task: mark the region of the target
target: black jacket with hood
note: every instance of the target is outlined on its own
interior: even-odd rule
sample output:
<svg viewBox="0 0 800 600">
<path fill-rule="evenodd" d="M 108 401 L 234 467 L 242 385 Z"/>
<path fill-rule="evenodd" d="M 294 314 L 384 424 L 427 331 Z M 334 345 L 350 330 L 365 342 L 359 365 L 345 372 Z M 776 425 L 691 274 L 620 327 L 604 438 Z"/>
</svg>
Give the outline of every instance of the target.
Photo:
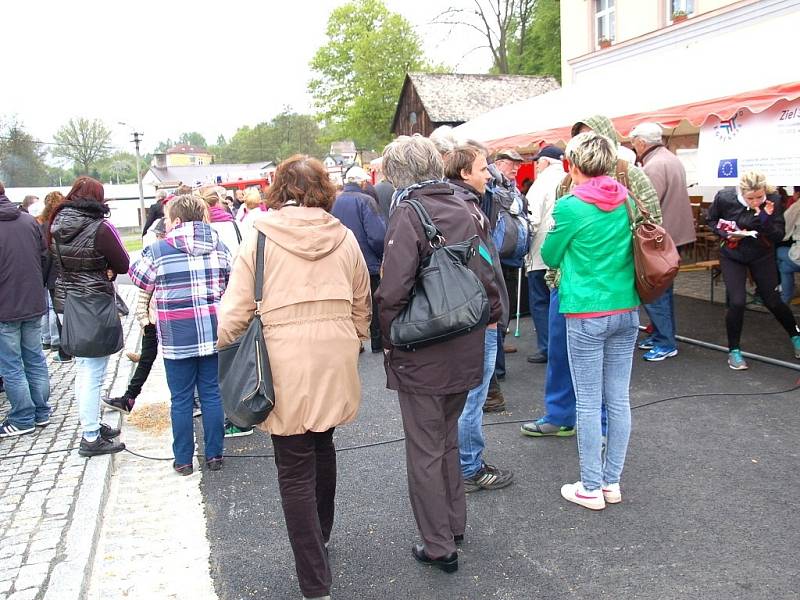
<svg viewBox="0 0 800 600">
<path fill-rule="evenodd" d="M 0 322 L 11 322 L 31 320 L 42 316 L 46 310 L 43 270 L 47 255 L 46 246 L 36 219 L 12 204 L 5 195 L 0 194 Z"/>
</svg>

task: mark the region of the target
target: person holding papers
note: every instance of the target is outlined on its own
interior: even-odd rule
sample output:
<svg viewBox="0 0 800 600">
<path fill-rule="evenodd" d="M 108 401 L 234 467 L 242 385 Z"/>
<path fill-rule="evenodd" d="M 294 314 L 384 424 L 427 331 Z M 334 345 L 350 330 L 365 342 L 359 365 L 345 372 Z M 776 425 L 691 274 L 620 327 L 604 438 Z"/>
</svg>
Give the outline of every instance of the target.
<svg viewBox="0 0 800 600">
<path fill-rule="evenodd" d="M 735 370 L 747 370 L 748 366 L 741 353 L 740 343 L 746 300 L 746 280 L 749 271 L 765 307 L 769 309 L 791 338 L 795 358 L 800 359 L 800 329 L 790 309 L 782 300 L 778 291 L 778 275 L 775 265 L 775 245 L 784 238 L 784 218 L 778 195 L 773 187 L 768 186 L 765 175 L 754 170 L 741 175 L 738 187 L 727 187 L 717 192 L 708 214 L 708 224 L 721 239 L 720 256 L 720 265 L 729 300 L 729 305 L 726 314 L 726 326 L 729 350 L 728 365 Z"/>
</svg>

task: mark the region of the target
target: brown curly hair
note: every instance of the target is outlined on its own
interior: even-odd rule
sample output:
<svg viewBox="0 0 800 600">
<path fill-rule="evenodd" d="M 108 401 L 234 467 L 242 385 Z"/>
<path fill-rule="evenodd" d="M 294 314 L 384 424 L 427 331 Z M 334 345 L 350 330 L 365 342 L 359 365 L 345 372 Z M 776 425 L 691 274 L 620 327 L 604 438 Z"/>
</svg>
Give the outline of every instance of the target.
<svg viewBox="0 0 800 600">
<path fill-rule="evenodd" d="M 276 171 L 272 185 L 267 189 L 266 198 L 268 206 L 273 209 L 280 209 L 290 200 L 296 201 L 299 205 L 307 207 L 319 207 L 329 212 L 335 199 L 335 188 L 329 177 L 326 169 L 320 161 L 306 155 L 297 154 L 280 163 Z"/>
<path fill-rule="evenodd" d="M 43 209 L 37 220 L 41 223 L 49 222 L 54 211 L 58 206 L 64 202 L 65 198 L 59 191 L 54 191 L 49 193 L 45 196 Z"/>
</svg>

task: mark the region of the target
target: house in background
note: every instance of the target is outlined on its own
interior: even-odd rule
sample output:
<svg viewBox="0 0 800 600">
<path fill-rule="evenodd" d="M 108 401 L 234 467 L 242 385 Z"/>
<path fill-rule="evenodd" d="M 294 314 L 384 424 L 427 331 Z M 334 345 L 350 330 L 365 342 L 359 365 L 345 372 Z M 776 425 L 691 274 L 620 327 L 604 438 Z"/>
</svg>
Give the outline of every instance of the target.
<svg viewBox="0 0 800 600">
<path fill-rule="evenodd" d="M 189 166 L 196 165 L 207 165 L 212 163 L 213 157 L 206 148 L 186 145 L 177 145 L 168 149 L 164 152 L 158 152 L 153 155 L 152 166 L 157 167 Z"/>
<path fill-rule="evenodd" d="M 161 188 L 177 187 L 181 182 L 192 186 L 213 183 L 222 183 L 265 179 L 271 181 L 276 166 L 270 161 L 255 163 L 233 164 L 209 164 L 189 166 L 151 166 L 142 179 L 143 184 Z"/>
<path fill-rule="evenodd" d="M 530 98 L 558 88 L 558 82 L 551 77 L 508 75 L 444 74 L 407 73 L 390 130 L 396 135 L 411 135 L 417 133 L 427 136 L 438 127 L 443 125 L 456 126 L 490 110 L 506 104 Z"/>
</svg>

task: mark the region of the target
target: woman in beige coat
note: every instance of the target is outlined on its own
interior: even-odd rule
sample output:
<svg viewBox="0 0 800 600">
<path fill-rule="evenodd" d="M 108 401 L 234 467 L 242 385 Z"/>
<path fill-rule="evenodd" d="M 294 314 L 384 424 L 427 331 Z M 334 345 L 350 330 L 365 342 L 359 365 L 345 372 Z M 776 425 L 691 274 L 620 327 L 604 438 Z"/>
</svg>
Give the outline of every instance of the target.
<svg viewBox="0 0 800 600">
<path fill-rule="evenodd" d="M 332 435 L 335 427 L 353 420 L 359 408 L 361 391 L 357 365 L 361 341 L 368 339 L 371 313 L 369 273 L 355 236 L 329 213 L 336 193 L 321 162 L 298 154 L 280 164 L 266 198 L 272 210 L 254 220 L 254 228 L 266 235 L 263 297 L 261 318 L 269 356 L 276 400 L 274 409 L 260 428 L 271 434 L 286 525 L 295 558 L 300 588 L 305 598 L 326 598 L 330 592 L 331 576 L 326 549 L 333 523 L 336 480 L 336 458 Z M 226 347 L 243 334 L 255 311 L 254 292 L 257 235 L 255 231 L 245 235 L 219 310 L 218 347 Z"/>
</svg>

